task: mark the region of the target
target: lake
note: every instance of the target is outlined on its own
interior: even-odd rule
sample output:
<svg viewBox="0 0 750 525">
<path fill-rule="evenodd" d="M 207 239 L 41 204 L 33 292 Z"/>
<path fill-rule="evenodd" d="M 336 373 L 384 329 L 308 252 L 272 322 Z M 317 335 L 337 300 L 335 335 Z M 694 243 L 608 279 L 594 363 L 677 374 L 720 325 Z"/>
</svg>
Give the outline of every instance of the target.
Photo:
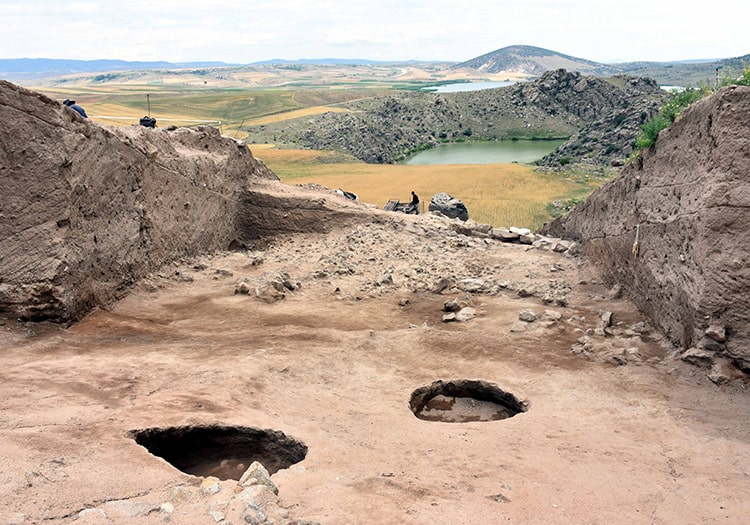
<svg viewBox="0 0 750 525">
<path fill-rule="evenodd" d="M 483 141 L 442 144 L 434 148 L 419 152 L 402 163 L 409 165 L 462 164 L 485 164 L 518 162 L 528 164 L 540 159 L 564 143 L 566 140 L 505 140 L 501 141 Z"/>
<path fill-rule="evenodd" d="M 486 82 L 468 82 L 447 84 L 434 87 L 423 88 L 423 91 L 427 91 L 435 93 L 450 93 L 482 90 L 509 86 L 515 83 L 511 81 L 496 81 L 492 82 L 488 81 Z"/>
</svg>

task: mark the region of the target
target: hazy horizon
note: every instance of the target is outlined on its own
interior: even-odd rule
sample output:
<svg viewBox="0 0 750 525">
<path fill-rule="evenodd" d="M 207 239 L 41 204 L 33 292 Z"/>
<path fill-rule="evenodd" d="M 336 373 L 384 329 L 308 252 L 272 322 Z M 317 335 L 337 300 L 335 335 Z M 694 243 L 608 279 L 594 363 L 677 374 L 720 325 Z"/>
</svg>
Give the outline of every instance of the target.
<svg viewBox="0 0 750 525">
<path fill-rule="evenodd" d="M 400 0 L 353 0 L 346 4 L 329 0 L 284 0 L 252 6 L 240 0 L 216 0 L 210 4 L 196 0 L 178 0 L 115 2 L 108 0 L 94 1 L 6 0 L 1 11 L 0 58 L 45 58 L 50 59 L 191 62 L 219 62 L 245 64 L 276 59 L 297 60 L 333 58 L 346 60 L 462 62 L 510 45 L 531 45 L 602 63 L 642 61 L 680 61 L 738 57 L 750 53 L 745 26 L 750 16 L 750 2 L 729 0 L 716 9 L 691 8 L 675 1 L 632 0 L 622 5 L 586 0 L 527 0 L 523 3 L 491 0 L 475 0 L 469 4 L 445 0 L 418 1 Z"/>
<path fill-rule="evenodd" d="M 105 61 L 135 63 L 168 63 L 177 65 L 184 64 L 214 64 L 230 66 L 260 65 L 275 61 L 309 63 L 332 61 L 344 63 L 351 62 L 374 62 L 387 64 L 392 63 L 460 63 L 502 49 L 500 47 L 463 60 L 447 60 L 443 59 L 421 60 L 408 58 L 387 60 L 376 60 L 360 57 L 349 57 L 351 58 L 328 56 L 291 58 L 278 56 L 245 63 L 237 62 L 228 62 L 220 60 L 193 60 L 173 61 L 164 59 L 142 60 L 128 60 L 120 58 L 99 58 L 87 59 L 71 57 L 65 58 L 39 57 L 0 57 L 0 60 L 66 60 L 86 62 L 100 62 Z M 750 50 L 740 55 L 711 57 L 707 58 L 688 58 L 677 60 L 651 61 L 638 59 L 634 60 L 615 60 L 600 63 L 607 65 L 614 65 L 622 63 L 639 62 L 682 63 L 697 63 L 736 58 L 750 54 Z M 575 56 L 574 58 L 592 60 L 586 56 Z M 562 53 L 553 49 L 546 49 L 551 52 Z"/>
</svg>

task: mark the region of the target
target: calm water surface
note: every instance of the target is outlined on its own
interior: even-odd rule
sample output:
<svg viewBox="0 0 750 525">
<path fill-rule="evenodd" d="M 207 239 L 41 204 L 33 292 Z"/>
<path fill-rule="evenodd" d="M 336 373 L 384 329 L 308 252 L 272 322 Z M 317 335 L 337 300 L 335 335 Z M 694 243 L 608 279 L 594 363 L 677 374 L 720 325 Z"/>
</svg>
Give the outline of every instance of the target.
<svg viewBox="0 0 750 525">
<path fill-rule="evenodd" d="M 438 93 L 450 93 L 482 90 L 508 86 L 513 84 L 516 82 L 508 81 L 498 81 L 496 82 L 468 82 L 442 85 L 437 87 L 424 88 L 423 90 Z"/>
<path fill-rule="evenodd" d="M 543 157 L 564 143 L 564 140 L 505 140 L 490 142 L 469 142 L 450 144 L 443 144 L 437 147 L 419 152 L 402 163 L 409 165 L 464 164 L 517 163 L 531 163 Z"/>
</svg>

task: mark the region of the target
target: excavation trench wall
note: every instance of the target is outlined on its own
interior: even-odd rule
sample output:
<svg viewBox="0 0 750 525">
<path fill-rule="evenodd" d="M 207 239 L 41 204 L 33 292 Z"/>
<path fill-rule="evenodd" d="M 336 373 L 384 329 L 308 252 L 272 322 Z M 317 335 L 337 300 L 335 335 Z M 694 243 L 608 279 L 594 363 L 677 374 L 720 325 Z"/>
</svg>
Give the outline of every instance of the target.
<svg viewBox="0 0 750 525">
<path fill-rule="evenodd" d="M 214 128 L 161 130 L 135 126 L 117 128 L 102 126 L 43 95 L 0 80 L 0 120 L 5 128 L 0 135 L 0 315 L 33 320 L 73 321 L 97 306 L 104 306 L 121 297 L 135 281 L 174 259 L 243 246 L 249 240 L 286 231 L 325 228 L 330 214 L 341 218 L 347 214 L 327 210 L 327 197 L 308 201 L 286 196 L 276 176 L 241 143 L 222 135 Z"/>
<path fill-rule="evenodd" d="M 621 284 L 628 297 L 677 345 L 685 349 L 697 348 L 732 358 L 744 368 L 750 367 L 750 268 L 749 264 L 750 241 L 746 233 L 750 215 L 750 87 L 727 87 L 688 108 L 672 127 L 662 132 L 653 148 L 643 152 L 640 162 L 630 162 L 616 179 L 603 186 L 570 214 L 545 226 L 542 233 L 573 238 L 583 242 L 586 252 L 598 265 L 608 284 Z"/>
</svg>

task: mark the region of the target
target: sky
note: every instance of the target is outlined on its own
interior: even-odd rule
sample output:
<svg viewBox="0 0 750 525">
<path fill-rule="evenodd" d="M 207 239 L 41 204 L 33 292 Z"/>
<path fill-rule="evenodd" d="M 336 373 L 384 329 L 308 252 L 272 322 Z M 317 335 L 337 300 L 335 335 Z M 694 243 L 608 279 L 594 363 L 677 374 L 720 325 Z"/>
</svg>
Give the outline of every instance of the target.
<svg viewBox="0 0 750 525">
<path fill-rule="evenodd" d="M 440 0 L 422 1 L 400 0 L 268 0 L 262 1 L 238 0 L 0 0 L 0 58 L 117 59 L 133 61 L 168 61 L 172 62 L 217 61 L 242 64 L 271 59 L 347 58 L 351 59 L 464 61 L 509 45 L 531 45 L 586 59 L 608 63 L 630 61 L 666 61 L 738 57 L 750 53 L 750 2 L 746 0 L 725 0 L 719 4 L 665 0 Z"/>
</svg>

